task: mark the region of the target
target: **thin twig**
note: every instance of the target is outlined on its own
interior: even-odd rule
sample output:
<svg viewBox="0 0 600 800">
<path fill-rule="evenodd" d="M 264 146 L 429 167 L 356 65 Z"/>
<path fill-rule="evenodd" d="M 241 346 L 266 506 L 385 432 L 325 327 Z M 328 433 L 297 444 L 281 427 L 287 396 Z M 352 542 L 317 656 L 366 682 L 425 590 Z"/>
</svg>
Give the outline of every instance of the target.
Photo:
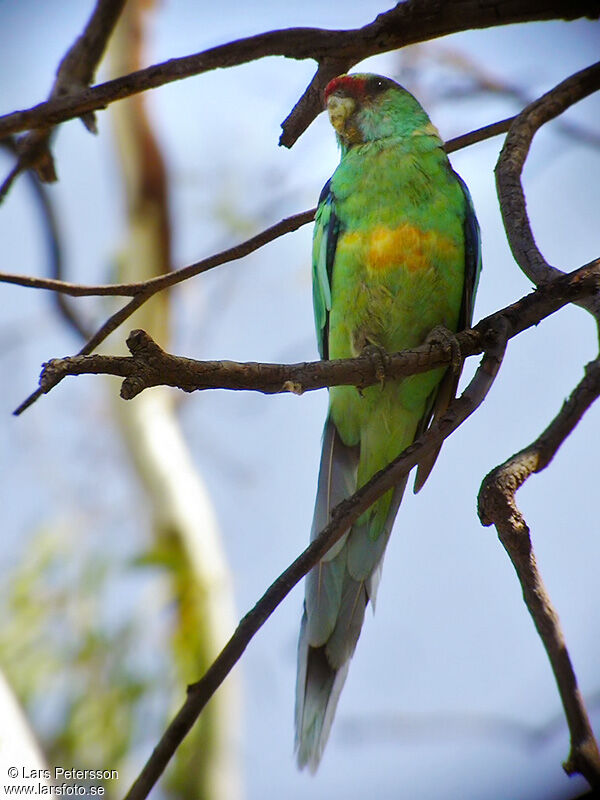
<svg viewBox="0 0 600 800">
<path fill-rule="evenodd" d="M 78 355 L 83 356 L 89 354 L 100 344 L 123 322 L 132 314 L 148 299 L 149 295 L 145 294 L 140 294 L 135 296 L 124 306 L 112 315 L 80 350 Z M 39 388 L 33 392 L 17 407 L 13 413 L 15 416 L 19 416 L 37 400 L 44 392 Z"/>
<path fill-rule="evenodd" d="M 63 277 L 64 261 L 58 222 L 53 203 L 47 189 L 39 179 L 34 170 L 29 170 L 26 176 L 33 191 L 40 210 L 46 248 L 48 253 L 49 273 L 54 280 L 62 281 Z M 83 317 L 61 292 L 55 292 L 54 301 L 59 312 L 79 337 L 85 340 L 89 338 L 92 334 L 86 321 Z M 15 144 L 10 138 L 0 141 L 1 145 L 15 153 Z"/>
<path fill-rule="evenodd" d="M 431 50 L 431 55 L 445 70 L 449 69 L 463 74 L 467 79 L 466 84 L 461 86 L 442 87 L 436 99 L 446 102 L 454 102 L 467 98 L 471 100 L 482 95 L 504 96 L 514 101 L 523 108 L 531 104 L 533 99 L 530 93 L 521 86 L 495 74 L 488 70 L 487 66 L 470 58 L 463 52 L 456 48 L 441 46 Z M 556 130 L 576 141 L 597 149 L 600 147 L 600 134 L 588 128 L 583 127 L 567 119 L 557 120 Z"/>
<path fill-rule="evenodd" d="M 159 291 L 170 287 L 216 267 L 244 257 L 272 241 L 286 234 L 294 231 L 313 220 L 317 209 L 313 208 L 283 219 L 241 243 L 180 269 L 140 282 L 112 284 L 86 285 L 10 273 L 0 273 L 0 282 L 61 292 L 71 296 L 125 296 L 134 297 L 142 295 L 149 297 Z"/>
<path fill-rule="evenodd" d="M 500 324 L 494 333 L 494 341 L 489 346 L 473 379 L 460 398 L 453 401 L 444 416 L 385 468 L 379 472 L 352 496 L 337 506 L 332 512 L 332 520 L 304 551 L 267 590 L 251 611 L 243 617 L 232 637 L 200 681 L 189 686 L 185 702 L 166 730 L 142 771 L 126 796 L 126 800 L 143 800 L 151 790 L 207 703 L 241 657 L 249 642 L 291 590 L 325 554 L 359 517 L 367 509 L 390 488 L 398 484 L 423 456 L 439 448 L 440 444 L 470 416 L 483 401 L 497 374 L 506 346 L 505 325 Z"/>
<path fill-rule="evenodd" d="M 79 351 L 80 356 L 89 354 L 97 347 L 144 303 L 157 292 L 200 273 L 245 256 L 285 233 L 293 231 L 314 218 L 315 209 L 310 210 L 285 219 L 240 244 L 181 269 L 139 283 L 89 286 L 26 276 L 3 276 L 9 278 L 5 282 L 57 290 L 58 285 L 64 293 L 74 296 L 101 295 L 114 295 L 133 296 L 130 301 L 111 316 L 96 332 Z M 13 413 L 18 416 L 35 402 L 44 393 L 38 388 L 24 400 Z M 11 280 L 15 278 L 24 280 Z"/>
<path fill-rule="evenodd" d="M 499 135 L 508 131 L 516 116 L 513 116 L 487 125 L 483 127 L 459 136 L 447 141 L 444 146 L 445 153 L 451 153 L 463 148 Z"/>
<path fill-rule="evenodd" d="M 14 182 L 20 173 L 22 171 L 23 167 L 20 161 L 17 162 L 10 171 L 0 187 L 0 204 L 8 193 Z"/>
</svg>

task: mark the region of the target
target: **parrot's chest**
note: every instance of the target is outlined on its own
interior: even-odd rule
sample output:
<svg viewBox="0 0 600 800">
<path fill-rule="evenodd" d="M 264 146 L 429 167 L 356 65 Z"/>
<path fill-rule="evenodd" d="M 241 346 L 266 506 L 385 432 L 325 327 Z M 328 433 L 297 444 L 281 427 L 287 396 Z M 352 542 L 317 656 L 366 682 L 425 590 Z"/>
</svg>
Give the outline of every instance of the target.
<svg viewBox="0 0 600 800">
<path fill-rule="evenodd" d="M 329 325 L 329 357 L 353 357 L 370 343 L 391 351 L 420 345 L 429 332 L 439 324 L 455 330 L 461 302 L 464 264 L 463 199 L 455 180 L 449 180 L 444 160 L 425 161 L 408 154 L 391 150 L 380 150 L 361 160 L 354 169 L 338 168 L 332 182 L 339 227 L 331 279 L 332 298 Z"/>
<path fill-rule="evenodd" d="M 378 223 L 368 228 L 340 232 L 332 278 L 332 306 L 330 316 L 330 357 L 347 357 L 356 355 L 368 344 L 374 344 L 389 351 L 415 346 L 421 343 L 432 328 L 441 324 L 454 329 L 458 311 L 447 279 L 448 267 L 456 264 L 464 257 L 461 243 L 435 230 L 424 228 L 410 219 L 402 219 L 395 225 Z"/>
<path fill-rule="evenodd" d="M 340 236 L 332 284 L 332 306 L 330 314 L 330 357 L 348 357 L 356 355 L 368 344 L 374 344 L 390 351 L 418 343 L 430 328 L 428 306 L 438 283 L 435 265 L 426 238 L 416 236 L 409 225 L 396 229 L 378 228 L 370 234 L 354 232 Z"/>
</svg>

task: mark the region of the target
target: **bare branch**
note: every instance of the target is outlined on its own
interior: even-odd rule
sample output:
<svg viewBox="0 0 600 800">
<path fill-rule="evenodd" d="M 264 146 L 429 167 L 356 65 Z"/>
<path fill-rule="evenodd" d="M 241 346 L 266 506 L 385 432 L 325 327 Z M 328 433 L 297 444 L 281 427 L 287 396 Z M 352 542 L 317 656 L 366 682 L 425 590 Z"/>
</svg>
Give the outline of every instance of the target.
<svg viewBox="0 0 600 800">
<path fill-rule="evenodd" d="M 108 41 L 125 5 L 126 0 L 97 0 L 96 5 L 82 33 L 62 59 L 57 72 L 57 78 L 54 88 L 58 96 L 70 92 L 73 84 L 80 88 L 87 87 L 94 77 L 96 70 L 105 51 Z"/>
<path fill-rule="evenodd" d="M 461 397 L 454 400 L 439 421 L 429 429 L 384 469 L 380 471 L 352 496 L 337 506 L 332 512 L 332 520 L 315 539 L 267 590 L 254 607 L 242 619 L 232 637 L 200 681 L 188 687 L 186 701 L 168 727 L 142 771 L 126 796 L 126 800 L 141 800 L 147 796 L 209 700 L 241 657 L 249 642 L 291 590 L 372 504 L 388 490 L 399 483 L 404 477 L 425 455 L 438 449 L 443 441 L 470 416 L 483 401 L 497 374 L 506 346 L 506 325 L 500 322 L 493 334 L 493 339 L 473 379 Z"/>
<path fill-rule="evenodd" d="M 49 391 L 68 375 L 107 374 L 125 378 L 120 395 L 125 399 L 131 399 L 145 389 L 159 385 L 173 386 L 188 392 L 206 389 L 252 390 L 267 393 L 293 392 L 300 393 L 334 385 L 355 385 L 364 387 L 378 383 L 382 365 L 387 379 L 394 379 L 432 369 L 448 363 L 452 355 L 449 348 L 440 344 L 428 343 L 414 349 L 386 355 L 383 364 L 366 354 L 353 359 L 343 359 L 295 364 L 242 363 L 227 361 L 198 361 L 166 353 L 145 331 L 137 330 L 131 333 L 127 341 L 132 357 L 96 355 L 84 355 L 52 360 L 44 365 L 36 398 Z M 463 357 L 481 353 L 499 325 L 506 326 L 506 337 L 510 339 L 570 302 L 600 291 L 600 259 L 568 274 L 522 298 L 517 302 L 480 321 L 475 328 L 459 332 L 456 337 Z M 14 412 L 22 413 L 27 402 Z"/>
<path fill-rule="evenodd" d="M 500 540 L 512 562 L 522 587 L 524 600 L 545 648 L 556 680 L 569 728 L 571 739 L 571 751 L 563 767 L 568 774 L 581 773 L 594 788 L 600 786 L 600 754 L 577 682 L 558 617 L 548 596 L 537 567 L 529 528 L 516 504 L 515 493 L 532 473 L 541 471 L 550 463 L 557 451 L 590 406 L 600 395 L 600 358 L 587 365 L 585 376 L 548 427 L 534 442 L 488 474 L 482 484 L 478 498 L 479 515 L 483 525 L 495 525 Z"/>
<path fill-rule="evenodd" d="M 46 128 L 91 111 L 106 107 L 109 103 L 171 82 L 219 68 L 235 66 L 267 56 L 282 56 L 294 59 L 312 58 L 321 65 L 329 59 L 351 66 L 372 55 L 460 31 L 522 22 L 555 19 L 573 20 L 582 17 L 596 18 L 600 12 L 599 0 L 573 0 L 569 4 L 559 0 L 496 0 L 484 4 L 477 0 L 408 0 L 381 14 L 372 22 L 359 29 L 343 30 L 326 30 L 315 28 L 296 28 L 272 31 L 232 42 L 192 55 L 167 61 L 82 91 L 75 95 L 53 99 L 30 108 L 0 117 L 0 138 L 15 132 L 37 128 Z M 319 91 L 321 80 L 314 86 L 314 80 L 285 123 L 282 143 L 290 147 L 321 110 Z"/>
<path fill-rule="evenodd" d="M 322 109 L 323 91 L 329 79 L 347 70 L 367 57 L 460 31 L 507 24 L 509 16 L 514 23 L 538 19 L 565 18 L 566 4 L 558 2 L 550 8 L 529 2 L 514 5 L 503 1 L 486 5 L 468 0 L 446 0 L 440 3 L 433 0 L 409 0 L 397 4 L 393 9 L 380 15 L 369 25 L 354 31 L 337 31 L 348 36 L 321 56 L 315 53 L 314 58 L 319 62 L 319 69 L 292 111 L 282 124 L 281 145 L 291 147 Z M 596 17 L 600 9 L 594 10 L 590 6 L 585 10 L 571 7 L 568 13 Z"/>
<path fill-rule="evenodd" d="M 294 364 L 246 363 L 227 361 L 198 361 L 168 354 L 143 330 L 134 330 L 126 341 L 132 357 L 98 355 L 78 356 L 51 360 L 45 364 L 40 379 L 40 389 L 46 394 L 67 375 L 106 374 L 125 378 L 120 394 L 123 399 L 132 399 L 145 389 L 159 385 L 176 387 L 188 392 L 206 389 L 253 390 L 267 394 L 290 392 L 298 394 L 334 385 L 356 385 L 363 388 L 379 382 L 382 365 L 366 354 L 356 358 Z M 386 379 L 393 379 L 442 366 L 448 362 L 449 356 L 440 345 L 433 344 L 385 356 L 384 370 Z M 463 339 L 468 340 L 470 331 L 462 334 Z M 471 338 L 478 342 L 481 336 L 475 335 Z"/>
<path fill-rule="evenodd" d="M 527 214 L 525 198 L 521 181 L 521 175 L 531 142 L 535 133 L 543 124 L 559 115 L 568 107 L 600 88 L 600 61 L 568 78 L 524 109 L 514 121 L 507 136 L 496 167 L 497 188 L 505 228 L 510 247 L 517 262 L 525 274 L 538 286 L 563 274 L 561 270 L 549 265 L 537 247 Z M 600 314 L 600 302 L 597 297 L 580 303 L 598 318 Z"/>
<path fill-rule="evenodd" d="M 550 601 L 538 570 L 528 526 L 515 501 L 516 492 L 532 473 L 544 469 L 590 405 L 600 394 L 600 358 L 586 367 L 586 375 L 554 420 L 537 440 L 492 471 L 483 481 L 479 496 L 479 514 L 483 525 L 495 525 L 500 540 L 508 554 L 519 578 L 525 602 L 546 650 L 559 690 L 571 736 L 571 750 L 564 768 L 568 774 L 581 773 L 594 788 L 600 786 L 600 754 L 578 686 L 557 614 Z M 542 124 L 555 117 L 575 102 L 600 88 L 600 62 L 567 79 L 523 110 L 511 126 L 496 168 L 497 187 L 506 233 L 514 256 L 524 273 L 539 286 L 553 285 L 562 271 L 548 264 L 535 243 L 527 213 L 521 175 L 533 136 Z M 597 292 L 577 302 L 600 319 L 600 300 Z"/>
</svg>

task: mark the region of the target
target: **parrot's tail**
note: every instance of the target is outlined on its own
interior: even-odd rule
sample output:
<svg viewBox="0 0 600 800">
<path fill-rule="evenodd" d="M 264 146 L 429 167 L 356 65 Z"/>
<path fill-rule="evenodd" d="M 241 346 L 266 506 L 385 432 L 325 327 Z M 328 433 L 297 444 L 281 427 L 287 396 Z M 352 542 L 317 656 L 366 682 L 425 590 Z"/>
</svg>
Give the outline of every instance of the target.
<svg viewBox="0 0 600 800">
<path fill-rule="evenodd" d="M 299 767 L 309 766 L 312 772 L 316 771 L 329 735 L 338 701 L 361 630 L 368 601 L 374 602 L 380 575 L 382 558 L 406 484 L 406 479 L 393 490 L 383 528 L 375 539 L 370 533 L 368 520 L 361 518 L 330 550 L 306 578 L 306 595 L 299 639 L 296 696 L 296 745 Z M 323 445 L 311 539 L 315 538 L 330 520 L 330 511 L 356 490 L 359 448 L 344 445 L 332 420 L 328 419 L 325 425 Z"/>
<path fill-rule="evenodd" d="M 298 649 L 298 669 L 296 691 L 296 744 L 298 764 L 300 768 L 308 766 L 311 772 L 315 773 L 320 762 L 329 734 L 339 699 L 350 665 L 349 658 L 339 671 L 331 667 L 326 656 L 324 647 L 314 648 L 309 645 L 306 628 L 307 618 L 305 609 L 302 617 Z"/>
</svg>

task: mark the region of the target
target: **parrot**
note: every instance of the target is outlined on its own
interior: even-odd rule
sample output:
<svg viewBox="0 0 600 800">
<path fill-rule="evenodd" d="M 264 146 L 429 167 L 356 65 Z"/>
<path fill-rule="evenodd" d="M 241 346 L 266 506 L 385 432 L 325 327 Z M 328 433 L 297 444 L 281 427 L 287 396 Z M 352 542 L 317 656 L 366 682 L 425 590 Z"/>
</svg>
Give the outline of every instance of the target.
<svg viewBox="0 0 600 800">
<path fill-rule="evenodd" d="M 325 86 L 325 106 L 341 152 L 340 163 L 323 188 L 316 211 L 312 252 L 313 305 L 319 352 L 322 359 L 352 358 L 369 351 L 374 357 L 418 346 L 441 331 L 449 337 L 470 325 L 481 264 L 480 230 L 467 186 L 450 165 L 437 129 L 414 96 L 393 80 L 381 75 L 356 73 L 337 76 Z M 369 602 L 374 606 L 384 553 L 407 482 L 408 476 L 365 511 L 307 575 L 299 639 L 295 709 L 297 762 L 314 773 L 319 765 Z M 330 387 L 311 536 L 312 541 L 331 520 L 331 511 L 395 458 L 445 412 L 456 393 L 460 372 L 459 364 L 395 380 L 385 380 L 361 390 L 353 386 Z M 418 463 L 414 491 L 420 491 L 437 457 L 437 451 Z"/>
</svg>

